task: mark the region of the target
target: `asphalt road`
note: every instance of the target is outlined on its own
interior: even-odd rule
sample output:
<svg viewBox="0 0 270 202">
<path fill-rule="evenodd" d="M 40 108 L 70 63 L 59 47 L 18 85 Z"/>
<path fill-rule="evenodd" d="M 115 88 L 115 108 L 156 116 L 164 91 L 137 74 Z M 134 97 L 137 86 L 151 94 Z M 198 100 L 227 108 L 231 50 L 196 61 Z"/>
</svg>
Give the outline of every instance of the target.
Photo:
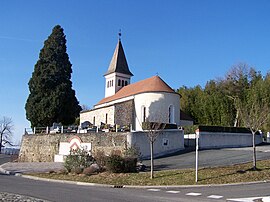
<svg viewBox="0 0 270 202">
<path fill-rule="evenodd" d="M 252 162 L 252 147 L 246 147 L 244 148 L 228 148 L 224 149 L 204 150 L 199 150 L 199 168 L 206 167 L 213 167 L 231 165 L 248 162 Z M 164 157 L 158 158 L 154 160 L 155 170 L 176 169 L 191 168 L 195 168 L 195 150 L 184 150 L 186 151 L 181 151 L 171 156 Z M 270 144 L 266 145 L 261 145 L 256 147 L 257 149 L 256 156 L 257 154 L 257 160 L 270 159 Z M 143 162 L 146 166 L 150 166 L 150 160 L 144 160 Z"/>
<path fill-rule="evenodd" d="M 0 165 L 4 164 L 5 163 L 10 162 L 11 158 L 11 156 L 10 155 L 0 154 Z"/>
<path fill-rule="evenodd" d="M 154 201 L 158 202 L 163 201 L 187 201 L 191 202 L 200 201 L 264 201 L 259 198 L 266 197 L 265 201 L 270 201 L 270 182 L 266 183 L 239 185 L 192 187 L 155 187 L 133 188 L 115 188 L 77 185 L 73 184 L 58 183 L 33 180 L 16 176 L 0 175 L 0 193 L 5 192 L 28 196 L 50 201 L 79 201 L 136 201 L 150 202 Z M 252 160 L 252 148 L 229 148 L 231 149 L 209 150 L 205 150 L 199 151 L 200 167 L 217 166 L 240 163 Z M 155 170 L 160 169 L 189 168 L 194 166 L 195 162 L 195 151 L 183 151 L 172 156 L 155 159 Z M 257 147 L 257 155 L 258 159 L 270 159 L 270 145 L 265 145 Z M 0 155 L 0 164 L 9 161 L 9 156 Z M 150 161 L 144 161 L 146 164 Z M 257 197 L 256 199 L 249 197 Z"/>
<path fill-rule="evenodd" d="M 270 196 L 270 183 L 265 183 L 241 185 L 214 186 L 194 187 L 162 187 L 128 188 L 114 188 L 78 185 L 33 180 L 15 176 L 0 175 L 0 192 L 16 193 L 22 195 L 29 196 L 45 200 L 58 202 L 67 202 L 106 201 L 119 202 L 117 201 L 130 202 L 150 202 L 157 201 L 155 202 L 179 201 L 183 202 L 190 201 L 188 202 L 202 201 L 200 202 L 209 201 L 252 201 L 244 198 L 256 197 L 258 198 Z M 270 200 L 269 198 L 265 202 Z"/>
</svg>

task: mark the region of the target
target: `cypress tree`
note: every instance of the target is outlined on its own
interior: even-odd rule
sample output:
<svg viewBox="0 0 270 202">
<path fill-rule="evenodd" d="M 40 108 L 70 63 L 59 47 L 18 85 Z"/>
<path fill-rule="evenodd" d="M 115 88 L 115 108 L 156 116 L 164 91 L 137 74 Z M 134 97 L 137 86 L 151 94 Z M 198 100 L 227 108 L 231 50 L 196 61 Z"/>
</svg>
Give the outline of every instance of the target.
<svg viewBox="0 0 270 202">
<path fill-rule="evenodd" d="M 40 50 L 39 59 L 35 65 L 31 78 L 28 84 L 30 93 L 25 106 L 26 112 L 26 117 L 31 123 L 32 127 L 43 126 L 51 126 L 54 122 L 61 123 L 64 125 L 72 124 L 79 115 L 81 108 L 75 94 L 75 92 L 72 88 L 71 76 L 72 70 L 72 65 L 69 60 L 69 56 L 66 52 L 66 37 L 63 28 L 59 25 L 57 25 L 53 28 L 52 33 L 44 43 L 44 47 Z"/>
</svg>

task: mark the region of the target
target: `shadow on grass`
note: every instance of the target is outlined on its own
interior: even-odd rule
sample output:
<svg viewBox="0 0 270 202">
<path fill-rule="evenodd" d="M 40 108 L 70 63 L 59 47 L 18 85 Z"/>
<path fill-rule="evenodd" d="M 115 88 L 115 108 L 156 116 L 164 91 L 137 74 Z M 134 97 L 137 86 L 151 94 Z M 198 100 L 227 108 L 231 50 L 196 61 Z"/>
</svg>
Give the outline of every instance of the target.
<svg viewBox="0 0 270 202">
<path fill-rule="evenodd" d="M 165 169 L 168 169 L 170 166 L 170 164 L 163 164 L 161 165 L 155 165 L 154 167 L 154 171 L 161 171 Z M 150 172 L 151 168 L 150 166 L 146 166 L 144 171 L 142 172 Z"/>
<path fill-rule="evenodd" d="M 163 178 L 175 176 L 180 175 L 184 175 L 192 173 L 193 173 L 195 172 L 191 170 L 189 171 L 175 171 L 163 173 L 162 175 L 155 175 L 155 178 Z"/>
<path fill-rule="evenodd" d="M 266 170 L 270 170 L 270 168 L 258 169 L 260 168 L 253 169 L 255 168 L 248 168 L 250 169 L 239 170 L 230 172 L 225 174 L 221 174 L 216 176 L 203 178 L 200 178 L 199 181 L 204 181 L 208 180 L 219 179 L 225 177 L 225 178 L 230 176 L 237 175 L 242 175 L 247 173 L 248 172 L 253 172 L 255 171 L 260 172 Z"/>
</svg>

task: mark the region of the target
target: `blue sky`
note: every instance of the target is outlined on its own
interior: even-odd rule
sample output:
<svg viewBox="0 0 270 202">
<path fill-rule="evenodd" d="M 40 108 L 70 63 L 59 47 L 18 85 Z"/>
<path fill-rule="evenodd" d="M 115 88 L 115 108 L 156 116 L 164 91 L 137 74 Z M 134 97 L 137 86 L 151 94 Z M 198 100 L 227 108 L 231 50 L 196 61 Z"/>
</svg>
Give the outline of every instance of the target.
<svg viewBox="0 0 270 202">
<path fill-rule="evenodd" d="M 25 127 L 29 127 L 30 123 L 26 120 L 24 106 L 29 93 L 28 88 L 28 83 L 44 42 L 51 33 L 53 27 L 58 24 L 62 26 L 66 35 L 68 52 L 73 68 L 72 80 L 76 95 L 81 104 L 92 106 L 104 97 L 104 80 L 103 75 L 107 69 L 118 39 L 118 30 L 122 29 L 122 41 L 130 69 L 134 75 L 132 83 L 157 74 L 173 88 L 176 89 L 184 85 L 190 87 L 197 85 L 204 86 L 208 80 L 224 76 L 231 66 L 241 62 L 245 62 L 265 74 L 270 68 L 270 1 L 266 0 L 253 1 L 243 0 L 167 0 L 98 0 L 94 1 L 88 0 L 42 0 L 36 1 L 2 0 L 0 8 L 0 113 L 0 117 L 6 116 L 12 118 L 15 127 L 14 134 L 14 142 L 20 140 Z"/>
</svg>

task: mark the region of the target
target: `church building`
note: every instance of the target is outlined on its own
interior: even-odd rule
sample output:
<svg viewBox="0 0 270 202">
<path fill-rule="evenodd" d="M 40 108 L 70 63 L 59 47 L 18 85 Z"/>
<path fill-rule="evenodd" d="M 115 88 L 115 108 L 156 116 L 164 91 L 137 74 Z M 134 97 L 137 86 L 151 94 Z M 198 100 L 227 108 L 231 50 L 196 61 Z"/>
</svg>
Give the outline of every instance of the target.
<svg viewBox="0 0 270 202">
<path fill-rule="evenodd" d="M 80 112 L 80 120 L 81 124 L 87 121 L 95 126 L 99 127 L 102 125 L 124 127 L 126 126 L 131 127 L 131 131 L 143 131 L 142 126 L 144 122 L 155 122 L 173 124 L 180 126 L 180 95 L 177 93 L 158 76 L 154 76 L 134 83 L 130 82 L 133 75 L 128 66 L 123 47 L 120 38 L 119 39 L 108 69 L 104 76 L 105 78 L 105 97 L 96 104 L 93 109 L 86 111 Z"/>
</svg>

